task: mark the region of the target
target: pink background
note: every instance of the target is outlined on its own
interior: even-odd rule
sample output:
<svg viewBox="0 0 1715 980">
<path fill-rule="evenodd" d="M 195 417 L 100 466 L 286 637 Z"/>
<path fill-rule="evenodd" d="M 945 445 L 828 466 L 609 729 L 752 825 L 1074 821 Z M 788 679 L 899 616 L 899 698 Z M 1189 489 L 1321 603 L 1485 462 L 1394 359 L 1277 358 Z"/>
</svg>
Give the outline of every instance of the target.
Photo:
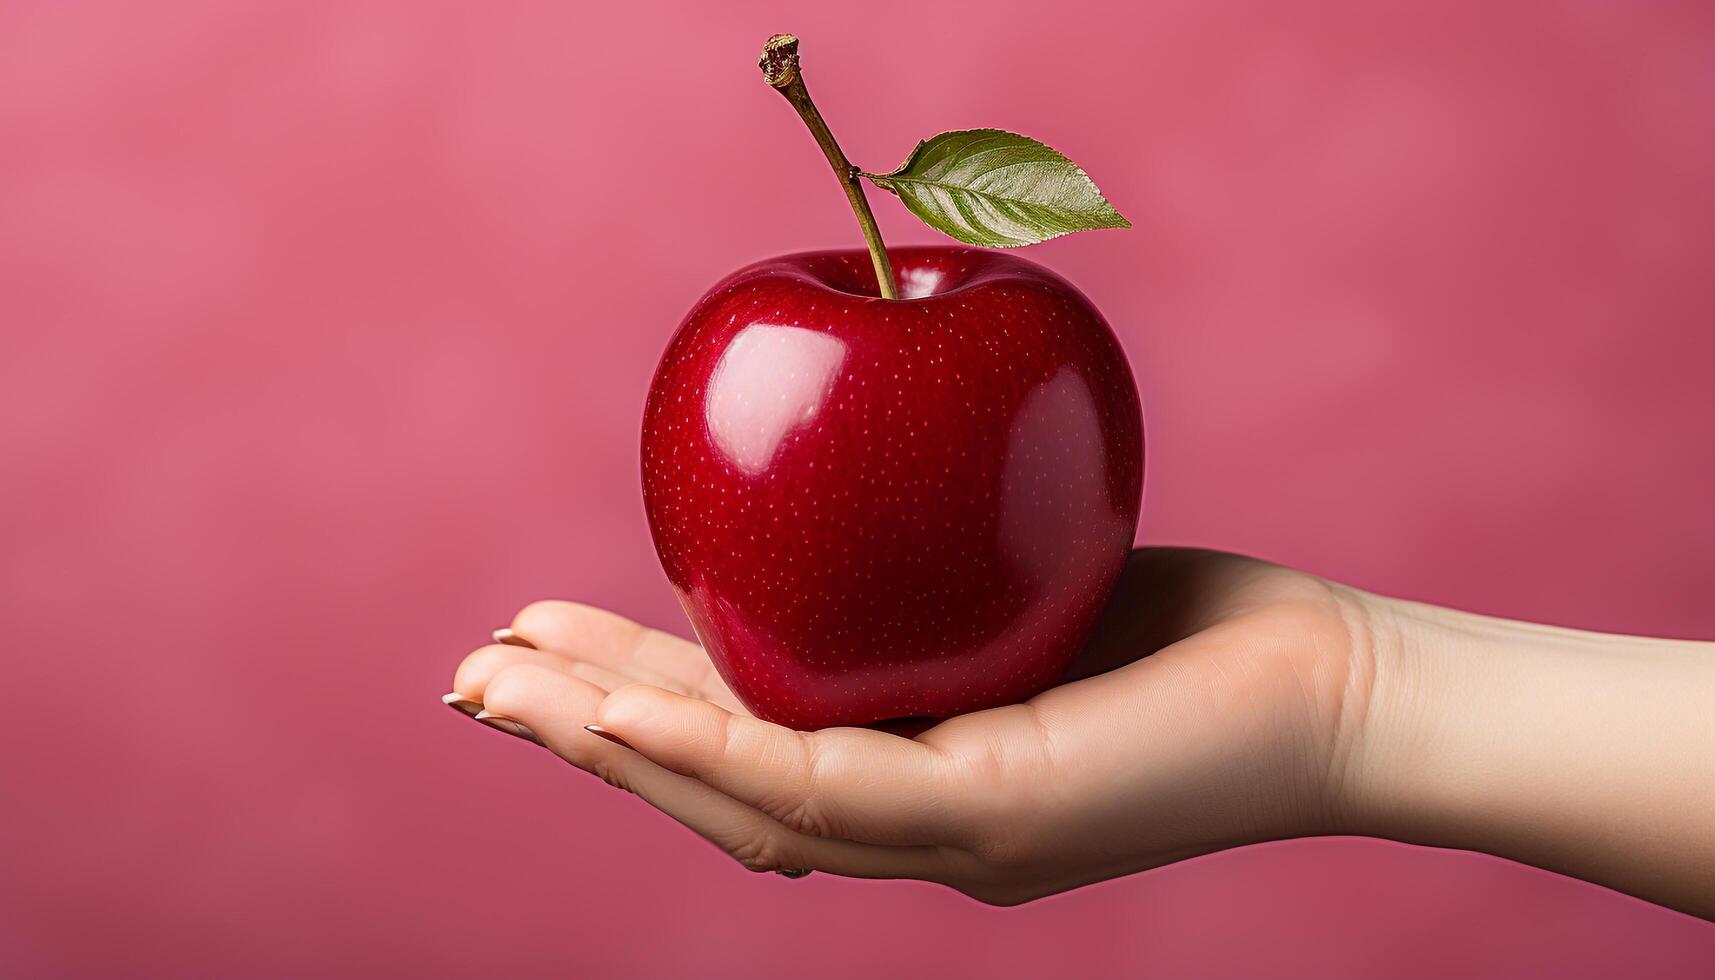
<svg viewBox="0 0 1715 980">
<path fill-rule="evenodd" d="M 804 35 L 809 78 L 850 155 L 878 169 L 938 130 L 995 124 L 1044 138 L 1086 166 L 1138 228 L 1054 242 L 1030 253 L 1082 286 L 1121 332 L 1143 389 L 1151 452 L 1142 539 L 1249 551 L 1386 593 L 1580 627 L 1715 639 L 1715 6 L 1690 3 L 938 5 L 878 1 L 843 5 L 11 3 L 0 8 L 0 611 L 8 722 L 0 747 L 0 963 L 8 974 L 643 976 L 1108 975 L 1684 975 L 1715 960 L 1715 926 L 1592 886 L 1485 857 L 1353 840 L 1294 842 L 1226 853 L 1005 912 L 930 886 L 752 876 L 644 805 L 438 705 L 456 660 L 531 597 L 577 596 L 683 631 L 643 526 L 636 456 L 640 409 L 657 354 L 700 291 L 738 265 L 777 252 L 857 243 L 854 225 L 807 137 L 752 64 L 769 32 Z M 936 240 L 888 198 L 877 207 L 895 243 Z"/>
</svg>

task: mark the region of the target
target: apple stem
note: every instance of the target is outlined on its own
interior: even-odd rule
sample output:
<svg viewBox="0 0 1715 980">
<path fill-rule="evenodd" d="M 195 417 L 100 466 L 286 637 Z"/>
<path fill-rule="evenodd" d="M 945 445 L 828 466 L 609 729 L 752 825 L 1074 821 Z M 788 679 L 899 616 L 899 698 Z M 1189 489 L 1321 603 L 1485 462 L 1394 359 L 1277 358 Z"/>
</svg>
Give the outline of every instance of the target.
<svg viewBox="0 0 1715 980">
<path fill-rule="evenodd" d="M 891 263 L 874 217 L 859 180 L 859 170 L 846 158 L 810 96 L 803 80 L 799 63 L 797 37 L 787 34 L 773 35 L 766 43 L 759 61 L 765 80 L 786 98 L 806 124 L 841 183 L 862 231 L 871 256 L 882 298 L 891 300 L 897 298 Z"/>
</svg>

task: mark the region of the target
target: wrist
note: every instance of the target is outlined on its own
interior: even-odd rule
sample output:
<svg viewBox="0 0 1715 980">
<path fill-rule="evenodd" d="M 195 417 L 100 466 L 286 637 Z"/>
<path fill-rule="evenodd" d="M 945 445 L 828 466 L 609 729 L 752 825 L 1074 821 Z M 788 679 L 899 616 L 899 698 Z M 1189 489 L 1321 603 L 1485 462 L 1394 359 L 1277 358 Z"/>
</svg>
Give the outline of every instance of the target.
<svg viewBox="0 0 1715 980">
<path fill-rule="evenodd" d="M 1715 725 L 1707 706 L 1715 701 L 1715 648 L 1706 644 L 1605 635 L 1491 618 L 1409 602 L 1369 597 L 1374 639 L 1371 683 L 1338 797 L 1344 831 L 1420 844 L 1478 850 L 1585 878 L 1707 916 L 1715 906 L 1715 896 L 1685 882 L 1715 878 L 1715 756 Z"/>
</svg>

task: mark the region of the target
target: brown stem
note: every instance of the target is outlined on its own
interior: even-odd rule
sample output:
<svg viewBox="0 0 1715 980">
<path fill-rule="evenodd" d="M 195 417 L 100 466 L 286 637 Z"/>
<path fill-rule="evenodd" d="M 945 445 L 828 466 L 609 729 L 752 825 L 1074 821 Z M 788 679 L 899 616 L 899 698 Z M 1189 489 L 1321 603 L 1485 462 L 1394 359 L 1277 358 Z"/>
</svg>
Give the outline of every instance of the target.
<svg viewBox="0 0 1715 980">
<path fill-rule="evenodd" d="M 759 61 L 765 80 L 782 94 L 798 113 L 810 130 L 844 189 L 870 252 L 882 298 L 893 299 L 897 297 L 891 263 L 874 217 L 858 178 L 859 170 L 848 161 L 811 98 L 802 77 L 798 54 L 798 40 L 794 35 L 782 34 L 771 37 L 766 43 Z"/>
</svg>

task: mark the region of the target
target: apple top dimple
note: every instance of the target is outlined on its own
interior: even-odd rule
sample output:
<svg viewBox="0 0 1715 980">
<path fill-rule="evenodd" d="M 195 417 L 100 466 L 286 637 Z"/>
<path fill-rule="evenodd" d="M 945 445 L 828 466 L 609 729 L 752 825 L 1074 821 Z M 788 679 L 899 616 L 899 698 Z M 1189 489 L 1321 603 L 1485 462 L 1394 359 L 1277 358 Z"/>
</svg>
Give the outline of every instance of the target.
<svg viewBox="0 0 1715 980">
<path fill-rule="evenodd" d="M 883 301 L 878 288 L 874 270 L 866 252 L 857 249 L 799 253 L 759 262 L 737 272 L 724 283 L 729 287 L 753 277 L 796 277 L 820 287 L 874 302 L 906 303 L 949 296 L 997 277 L 1038 278 L 1064 285 L 1063 281 L 1042 267 L 1012 255 L 963 247 L 926 246 L 890 249 L 900 298 Z"/>
</svg>

